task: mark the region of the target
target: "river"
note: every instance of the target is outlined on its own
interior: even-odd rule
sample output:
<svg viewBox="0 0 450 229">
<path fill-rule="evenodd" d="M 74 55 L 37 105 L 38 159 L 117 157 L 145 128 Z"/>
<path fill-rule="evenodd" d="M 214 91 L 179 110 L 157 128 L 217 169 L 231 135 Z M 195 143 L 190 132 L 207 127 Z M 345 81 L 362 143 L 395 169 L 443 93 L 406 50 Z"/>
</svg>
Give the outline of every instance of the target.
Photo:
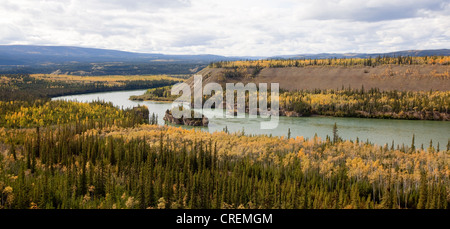
<svg viewBox="0 0 450 229">
<path fill-rule="evenodd" d="M 276 136 L 287 136 L 289 128 L 291 133 L 291 137 L 300 136 L 307 138 L 311 138 L 316 134 L 324 140 L 327 135 L 332 136 L 333 125 L 336 123 L 338 128 L 338 135 L 344 139 L 354 140 L 358 137 L 362 141 L 367 141 L 380 145 L 388 143 L 390 147 L 393 140 L 395 145 L 411 145 L 413 133 L 415 136 L 415 145 L 418 149 L 423 143 L 425 150 L 429 145 L 431 139 L 435 148 L 438 142 L 441 150 L 446 148 L 450 137 L 450 122 L 438 121 L 406 120 L 380 119 L 349 118 L 327 117 L 280 117 L 278 127 L 272 130 L 260 130 L 260 120 L 256 119 L 240 119 L 236 118 L 230 119 L 209 117 L 210 122 L 208 127 L 195 127 L 208 132 L 221 131 L 226 127 L 230 133 L 238 131 L 243 131 L 247 134 L 264 134 Z M 74 100 L 82 102 L 88 102 L 100 99 L 113 104 L 121 108 L 129 108 L 139 105 L 145 105 L 149 108 L 150 114 L 154 113 L 158 115 L 158 124 L 164 124 L 163 120 L 164 112 L 172 107 L 172 103 L 148 101 L 133 101 L 129 100 L 130 96 L 143 94 L 147 90 L 134 90 L 132 91 L 104 92 L 56 97 L 51 100 Z M 183 128 L 195 128 L 185 126 Z"/>
</svg>

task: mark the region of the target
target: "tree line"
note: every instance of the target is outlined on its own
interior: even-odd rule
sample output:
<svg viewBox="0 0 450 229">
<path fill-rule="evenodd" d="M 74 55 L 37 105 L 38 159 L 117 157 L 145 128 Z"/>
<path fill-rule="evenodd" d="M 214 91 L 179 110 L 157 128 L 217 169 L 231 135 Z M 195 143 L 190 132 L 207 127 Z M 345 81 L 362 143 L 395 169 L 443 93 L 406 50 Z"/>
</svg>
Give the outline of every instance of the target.
<svg viewBox="0 0 450 229">
<path fill-rule="evenodd" d="M 73 94 L 79 94 L 95 92 L 124 90 L 143 89 L 172 85 L 182 81 L 181 79 L 166 77 L 158 77 L 146 79 L 145 78 L 137 80 L 130 79 L 117 81 L 113 83 L 109 82 L 107 77 L 104 81 L 77 80 L 63 79 L 57 80 L 31 76 L 28 74 L 12 74 L 8 75 L 0 75 L 0 101 L 32 101 L 39 99 L 47 100 L 51 97 Z"/>
<path fill-rule="evenodd" d="M 367 58 L 331 58 L 315 59 L 311 58 L 283 59 L 250 60 L 240 61 L 222 61 L 210 63 L 207 67 L 214 68 L 254 68 L 257 74 L 262 68 L 274 68 L 295 67 L 318 66 L 341 66 L 345 67 L 358 66 L 365 66 L 372 67 L 384 65 L 437 65 L 435 64 L 444 65 L 450 65 L 450 56 L 426 56 L 422 57 L 406 56 L 399 56 L 395 57 L 391 56 L 378 56 L 374 58 L 371 57 Z"/>
</svg>

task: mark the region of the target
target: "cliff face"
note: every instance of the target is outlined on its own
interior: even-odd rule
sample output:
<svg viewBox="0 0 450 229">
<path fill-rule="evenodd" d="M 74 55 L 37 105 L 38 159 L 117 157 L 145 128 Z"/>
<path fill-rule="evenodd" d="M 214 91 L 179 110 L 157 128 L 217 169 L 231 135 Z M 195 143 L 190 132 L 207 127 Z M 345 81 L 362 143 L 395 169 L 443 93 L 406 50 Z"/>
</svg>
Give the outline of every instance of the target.
<svg viewBox="0 0 450 229">
<path fill-rule="evenodd" d="M 316 89 L 341 89 L 342 87 L 360 89 L 363 85 L 365 89 L 378 88 L 382 90 L 417 91 L 423 91 L 436 90 L 443 91 L 450 90 L 450 79 L 448 75 L 450 71 L 450 65 L 386 65 L 373 67 L 357 66 L 350 67 L 336 66 L 319 66 L 297 67 L 271 68 L 263 68 L 256 75 L 254 69 L 249 68 L 237 74 L 226 74 L 234 69 L 216 68 L 206 68 L 196 73 L 202 75 L 203 79 L 203 86 L 208 83 L 215 82 L 220 84 L 241 82 L 245 84 L 250 82 L 259 83 L 279 83 L 281 89 L 289 90 Z M 193 76 L 186 81 L 192 88 L 193 84 Z"/>
<path fill-rule="evenodd" d="M 170 110 L 166 110 L 163 120 L 173 124 L 183 125 L 192 126 L 202 126 L 207 127 L 209 123 L 209 121 L 207 117 L 203 115 L 202 114 L 202 118 L 184 118 L 186 117 L 177 118 L 173 117 L 173 116 Z"/>
</svg>

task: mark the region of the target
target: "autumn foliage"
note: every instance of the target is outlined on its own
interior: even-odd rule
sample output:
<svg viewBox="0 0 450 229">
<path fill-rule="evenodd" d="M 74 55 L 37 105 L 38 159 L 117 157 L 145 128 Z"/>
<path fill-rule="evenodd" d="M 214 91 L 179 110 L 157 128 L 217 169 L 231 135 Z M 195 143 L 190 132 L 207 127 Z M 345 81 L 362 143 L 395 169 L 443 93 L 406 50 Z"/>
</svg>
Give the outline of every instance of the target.
<svg viewBox="0 0 450 229">
<path fill-rule="evenodd" d="M 427 151 L 414 149 L 410 147 L 378 146 L 367 143 L 314 138 L 310 139 L 262 136 L 247 136 L 242 133 L 228 134 L 224 132 L 211 133 L 166 126 L 144 125 L 133 128 L 125 128 L 113 126 L 76 133 L 70 124 L 56 129 L 46 128 L 31 134 L 25 139 L 23 145 L 12 147 L 1 154 L 0 176 L 1 208 L 207 208 L 284 208 L 302 208 L 448 208 L 449 201 L 449 150 L 437 149 L 432 144 Z"/>
<path fill-rule="evenodd" d="M 280 109 L 287 111 L 293 111 L 303 116 L 308 116 L 313 114 L 342 117 L 386 118 L 401 119 L 441 120 L 450 120 L 450 91 L 420 91 L 416 92 L 394 91 L 381 91 L 377 89 L 343 89 L 339 90 L 305 90 L 289 92 L 284 92 L 280 94 Z"/>
<path fill-rule="evenodd" d="M 234 61 L 223 61 L 211 63 L 208 67 L 217 68 L 255 68 L 253 69 L 270 68 L 295 67 L 318 66 L 342 66 L 346 67 L 357 66 L 371 66 L 371 67 L 383 65 L 450 65 L 450 56 L 426 56 L 422 57 L 402 56 L 395 57 L 383 56 L 379 56 L 375 58 L 338 58 L 316 59 L 307 59 L 303 58 L 293 59 L 278 59 L 256 60 Z"/>
</svg>

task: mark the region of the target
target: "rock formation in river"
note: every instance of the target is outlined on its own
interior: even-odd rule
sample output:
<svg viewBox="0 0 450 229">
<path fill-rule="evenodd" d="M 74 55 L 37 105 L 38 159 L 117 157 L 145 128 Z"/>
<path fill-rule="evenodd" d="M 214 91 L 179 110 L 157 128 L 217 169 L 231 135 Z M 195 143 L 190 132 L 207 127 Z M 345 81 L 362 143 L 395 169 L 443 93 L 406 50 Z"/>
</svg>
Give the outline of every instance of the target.
<svg viewBox="0 0 450 229">
<path fill-rule="evenodd" d="M 186 118 L 182 116 L 181 118 L 177 118 L 173 117 L 172 113 L 170 110 L 166 110 L 163 120 L 169 122 L 173 124 L 185 125 L 190 126 L 203 126 L 207 127 L 209 123 L 209 121 L 207 117 L 203 115 L 202 114 L 202 118 Z"/>
</svg>

